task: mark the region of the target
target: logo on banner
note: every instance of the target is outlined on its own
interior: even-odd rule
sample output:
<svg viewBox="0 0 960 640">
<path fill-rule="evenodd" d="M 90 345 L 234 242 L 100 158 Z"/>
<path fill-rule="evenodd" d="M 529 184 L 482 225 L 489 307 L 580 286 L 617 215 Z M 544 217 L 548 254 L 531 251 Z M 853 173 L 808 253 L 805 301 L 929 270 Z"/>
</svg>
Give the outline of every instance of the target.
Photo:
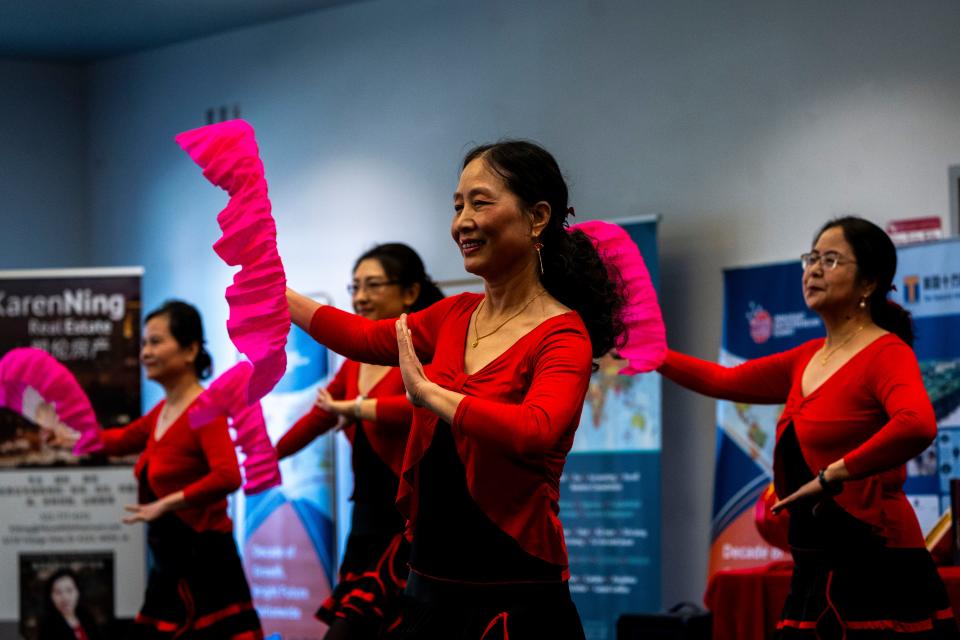
<svg viewBox="0 0 960 640">
<path fill-rule="evenodd" d="M 750 336 L 756 344 L 762 344 L 766 342 L 772 337 L 779 338 L 792 337 L 798 330 L 816 328 L 821 324 L 819 318 L 807 316 L 804 312 L 795 312 L 771 314 L 760 305 L 750 301 L 746 317 L 749 327 Z"/>
<path fill-rule="evenodd" d="M 773 317 L 761 306 L 750 303 L 750 310 L 747 314 L 747 318 L 749 325 L 750 336 L 756 344 L 762 344 L 768 341 L 772 334 L 773 328 Z"/>
<path fill-rule="evenodd" d="M 904 276 L 903 282 L 904 288 L 904 299 L 905 303 L 913 304 L 918 302 L 920 298 L 920 277 L 915 275 Z"/>
</svg>

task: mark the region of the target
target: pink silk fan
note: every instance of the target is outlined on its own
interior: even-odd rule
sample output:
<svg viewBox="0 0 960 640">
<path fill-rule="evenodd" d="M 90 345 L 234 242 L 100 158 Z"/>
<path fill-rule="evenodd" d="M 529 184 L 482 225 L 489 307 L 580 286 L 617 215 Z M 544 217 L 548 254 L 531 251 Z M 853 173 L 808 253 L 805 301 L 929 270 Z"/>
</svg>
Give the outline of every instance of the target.
<svg viewBox="0 0 960 640">
<path fill-rule="evenodd" d="M 216 378 L 201 395 L 188 412 L 188 419 L 192 428 L 198 428 L 221 416 L 227 416 L 236 435 L 234 441 L 244 456 L 242 467 L 244 478 L 244 491 L 248 496 L 281 484 L 281 479 L 276 451 L 269 439 L 260 402 L 247 403 L 247 392 L 251 377 L 256 372 L 250 362 L 240 362 Z"/>
<path fill-rule="evenodd" d="M 24 347 L 11 350 L 0 359 L 0 405 L 20 413 L 32 422 L 36 422 L 35 413 L 28 406 L 31 388 L 45 402 L 53 407 L 58 420 L 81 434 L 72 451 L 76 455 L 83 455 L 103 450 L 103 445 L 99 437 L 99 426 L 93 409 L 87 396 L 74 376 L 66 367 L 46 352 L 37 348 Z"/>
<path fill-rule="evenodd" d="M 230 197 L 228 204 L 216 217 L 224 235 L 213 245 L 214 250 L 228 265 L 241 267 L 225 294 L 230 310 L 226 328 L 236 348 L 249 359 L 253 366 L 246 390 L 246 404 L 254 404 L 274 387 L 286 370 L 285 346 L 291 323 L 285 295 L 286 279 L 276 243 L 276 225 L 271 213 L 263 167 L 253 128 L 243 120 L 231 120 L 184 132 L 176 136 L 176 141 L 202 169 L 205 178 L 228 193 Z"/>
<path fill-rule="evenodd" d="M 626 376 L 653 371 L 664 361 L 667 351 L 665 329 L 656 293 L 643 258 L 637 246 L 622 227 L 615 224 L 601 221 L 588 221 L 570 226 L 569 231 L 580 230 L 592 239 L 602 259 L 610 271 L 617 271 L 623 283 L 626 301 L 623 318 L 626 328 L 626 342 L 618 351 L 620 356 L 630 363 L 618 372 Z"/>
</svg>

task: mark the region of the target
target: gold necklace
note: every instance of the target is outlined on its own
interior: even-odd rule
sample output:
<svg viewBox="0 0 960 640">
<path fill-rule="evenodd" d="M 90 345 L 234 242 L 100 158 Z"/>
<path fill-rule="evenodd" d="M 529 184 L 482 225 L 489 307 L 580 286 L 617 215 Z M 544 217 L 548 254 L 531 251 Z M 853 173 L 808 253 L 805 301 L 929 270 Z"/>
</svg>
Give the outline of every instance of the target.
<svg viewBox="0 0 960 640">
<path fill-rule="evenodd" d="M 477 348 L 479 341 L 494 334 L 509 322 L 520 315 L 532 302 L 546 292 L 545 288 L 529 299 L 519 310 L 504 321 L 493 330 L 481 336 L 479 333 L 478 324 L 479 314 L 486 300 L 485 296 L 478 307 L 476 316 L 474 322 L 475 339 L 472 343 L 472 348 Z"/>
<path fill-rule="evenodd" d="M 825 366 L 827 361 L 831 356 L 848 343 L 866 327 L 862 324 L 849 336 L 845 340 L 835 347 L 831 349 L 822 356 L 820 361 L 822 366 Z"/>
</svg>

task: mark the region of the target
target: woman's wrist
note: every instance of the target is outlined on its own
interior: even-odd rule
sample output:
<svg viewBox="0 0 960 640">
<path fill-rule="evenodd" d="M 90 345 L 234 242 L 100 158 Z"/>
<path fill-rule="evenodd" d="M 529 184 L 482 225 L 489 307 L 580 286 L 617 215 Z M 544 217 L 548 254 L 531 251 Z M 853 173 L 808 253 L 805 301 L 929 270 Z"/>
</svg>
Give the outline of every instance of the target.
<svg viewBox="0 0 960 640">
<path fill-rule="evenodd" d="M 360 420 L 362 419 L 362 414 L 363 402 L 367 399 L 363 394 L 359 394 L 353 402 L 352 409 L 352 414 L 355 419 Z"/>
<path fill-rule="evenodd" d="M 412 397 L 416 406 L 421 406 L 433 409 L 438 398 L 441 387 L 432 381 L 427 380 L 418 386 L 416 394 Z"/>
<path fill-rule="evenodd" d="M 835 476 L 831 477 L 828 476 L 828 471 L 829 467 L 820 470 L 817 477 L 821 488 L 826 494 L 831 496 L 840 494 L 843 490 L 843 481 Z"/>
</svg>

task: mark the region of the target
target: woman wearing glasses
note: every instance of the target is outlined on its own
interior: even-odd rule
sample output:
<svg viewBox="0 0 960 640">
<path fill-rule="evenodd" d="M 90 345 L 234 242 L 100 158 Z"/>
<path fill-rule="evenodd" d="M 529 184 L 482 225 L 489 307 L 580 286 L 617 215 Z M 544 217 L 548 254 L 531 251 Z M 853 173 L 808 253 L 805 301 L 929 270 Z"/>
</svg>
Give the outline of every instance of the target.
<svg viewBox="0 0 960 640">
<path fill-rule="evenodd" d="M 334 593 L 321 606 L 316 616 L 331 627 L 325 637 L 329 640 L 374 638 L 398 616 L 397 598 L 404 588 L 407 571 L 408 546 L 403 537 L 404 521 L 395 505 L 404 450 L 412 416 L 412 407 L 407 400 L 399 368 L 346 361 L 327 388 L 319 391 L 316 405 L 277 442 L 278 457 L 290 456 L 342 421 L 345 433 L 352 445 L 352 465 L 354 474 L 353 511 L 351 529 Z M 406 244 L 392 243 L 375 246 L 357 259 L 349 289 L 356 314 L 370 320 L 397 318 L 402 313 L 419 311 L 444 297 L 426 273 L 420 256 Z"/>
<path fill-rule="evenodd" d="M 786 405 L 778 422 L 774 458 L 774 482 L 779 499 L 773 511 L 787 510 L 790 516 L 789 538 L 795 565 L 790 591 L 778 627 L 778 638 L 958 638 L 958 632 L 942 581 L 927 550 L 916 516 L 903 491 L 906 462 L 923 451 L 936 436 L 936 421 L 912 348 L 913 334 L 910 314 L 887 298 L 896 269 L 896 248 L 878 226 L 854 216 L 829 221 L 818 234 L 811 252 L 801 256 L 805 304 L 821 317 L 827 334 L 789 351 L 726 368 L 671 351 L 659 372 L 678 383 L 703 394 L 731 401 Z"/>
</svg>

